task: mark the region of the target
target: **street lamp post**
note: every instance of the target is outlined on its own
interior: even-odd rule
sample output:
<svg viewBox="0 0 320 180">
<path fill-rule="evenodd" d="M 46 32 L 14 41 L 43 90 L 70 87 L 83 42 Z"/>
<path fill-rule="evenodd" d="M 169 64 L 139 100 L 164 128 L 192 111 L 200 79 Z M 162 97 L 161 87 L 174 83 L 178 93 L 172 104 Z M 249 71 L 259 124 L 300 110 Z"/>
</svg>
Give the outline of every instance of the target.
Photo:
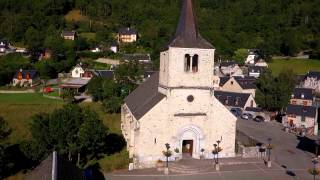
<svg viewBox="0 0 320 180">
<path fill-rule="evenodd" d="M 270 168 L 271 168 L 271 154 L 272 144 L 271 143 L 272 139 L 270 138 L 268 138 L 267 154 L 268 156 L 267 167 Z"/>
<path fill-rule="evenodd" d="M 222 140 L 222 136 L 221 139 L 221 140 L 216 141 L 216 144 L 213 144 L 214 148 L 213 152 L 212 150 L 213 155 L 214 165 L 215 165 L 215 169 L 218 171 L 220 170 L 219 161 L 219 152 L 221 151 L 220 144 Z"/>
<path fill-rule="evenodd" d="M 170 144 L 168 143 L 165 144 L 167 150 L 166 153 L 167 151 L 166 160 L 166 166 L 168 169 L 168 157 L 169 159 L 168 153 L 170 148 Z"/>
</svg>

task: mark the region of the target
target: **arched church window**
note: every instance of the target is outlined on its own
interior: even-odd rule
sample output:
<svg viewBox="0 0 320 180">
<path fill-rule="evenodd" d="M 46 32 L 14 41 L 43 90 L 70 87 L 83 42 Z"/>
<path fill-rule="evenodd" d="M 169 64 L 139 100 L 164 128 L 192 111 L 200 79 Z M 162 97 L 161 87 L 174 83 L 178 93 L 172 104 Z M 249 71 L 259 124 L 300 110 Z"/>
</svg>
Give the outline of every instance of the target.
<svg viewBox="0 0 320 180">
<path fill-rule="evenodd" d="M 193 56 L 192 61 L 192 72 L 198 72 L 198 55 L 197 54 Z"/>
<path fill-rule="evenodd" d="M 190 71 L 191 56 L 188 54 L 185 55 L 184 66 L 184 71 L 186 72 Z"/>
</svg>

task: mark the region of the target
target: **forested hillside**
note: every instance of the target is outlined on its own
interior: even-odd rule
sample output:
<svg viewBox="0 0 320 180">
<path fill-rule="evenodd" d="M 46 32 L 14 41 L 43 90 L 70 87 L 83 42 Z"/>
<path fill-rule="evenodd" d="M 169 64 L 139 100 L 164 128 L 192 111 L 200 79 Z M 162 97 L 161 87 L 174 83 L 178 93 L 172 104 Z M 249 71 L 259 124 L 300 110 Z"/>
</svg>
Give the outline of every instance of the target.
<svg viewBox="0 0 320 180">
<path fill-rule="evenodd" d="M 0 0 L 0 38 L 5 38 L 15 42 L 19 42 L 29 47 L 38 48 L 43 45 L 47 36 L 54 31 L 59 32 L 63 29 L 74 29 L 80 32 L 92 32 L 96 34 L 95 38 L 88 43 L 92 45 L 102 41 L 107 42 L 111 41 L 119 27 L 129 26 L 137 28 L 141 36 L 138 45 L 142 46 L 145 50 L 157 55 L 160 48 L 170 37 L 174 31 L 178 19 L 181 0 Z M 225 57 L 230 57 L 237 48 L 259 48 L 264 50 L 267 54 L 293 55 L 302 50 L 307 50 L 311 49 L 319 51 L 320 47 L 320 0 L 195 0 L 199 26 L 202 34 L 206 38 L 217 48 L 219 54 Z M 66 21 L 64 15 L 74 9 L 79 9 L 86 19 L 81 21 Z"/>
</svg>

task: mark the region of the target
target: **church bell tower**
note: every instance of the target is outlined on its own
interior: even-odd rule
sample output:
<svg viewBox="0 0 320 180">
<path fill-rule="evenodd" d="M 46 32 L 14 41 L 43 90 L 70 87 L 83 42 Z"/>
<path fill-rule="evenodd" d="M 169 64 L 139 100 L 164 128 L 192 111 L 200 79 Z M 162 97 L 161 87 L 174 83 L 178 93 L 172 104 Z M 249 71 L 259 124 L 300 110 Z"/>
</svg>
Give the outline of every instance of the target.
<svg viewBox="0 0 320 180">
<path fill-rule="evenodd" d="M 171 89 L 211 89 L 213 88 L 214 72 L 214 57 L 215 49 L 209 42 L 202 38 L 198 30 L 192 0 L 183 0 L 183 4 L 179 21 L 174 37 L 172 39 L 166 47 L 165 50 L 160 53 L 160 68 L 159 87 L 159 91 L 165 94 Z"/>
</svg>

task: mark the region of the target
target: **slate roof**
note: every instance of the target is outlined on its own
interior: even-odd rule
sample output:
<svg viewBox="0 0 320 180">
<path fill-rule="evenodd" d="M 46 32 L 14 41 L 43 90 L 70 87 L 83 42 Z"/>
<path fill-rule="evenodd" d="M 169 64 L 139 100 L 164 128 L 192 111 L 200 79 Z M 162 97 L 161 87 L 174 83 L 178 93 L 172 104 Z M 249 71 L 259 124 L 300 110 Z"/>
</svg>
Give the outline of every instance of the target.
<svg viewBox="0 0 320 180">
<path fill-rule="evenodd" d="M 306 74 L 305 78 L 309 78 L 307 77 L 311 78 L 320 79 L 320 72 L 314 71 L 310 71 Z"/>
<path fill-rule="evenodd" d="M 224 105 L 226 106 L 230 106 L 244 108 L 245 105 L 249 98 L 251 94 L 243 93 L 226 92 L 224 91 L 215 91 L 214 94 L 217 99 Z"/>
<path fill-rule="evenodd" d="M 178 25 L 174 36 L 167 46 L 166 48 L 170 47 L 191 48 L 211 49 L 215 49 L 214 48 L 209 42 L 202 38 L 198 30 L 195 15 L 192 0 L 182 0 L 183 2 L 181 13 Z"/>
<path fill-rule="evenodd" d="M 220 81 L 219 86 L 223 86 L 231 77 L 227 76 L 223 77 L 219 77 L 220 79 Z"/>
<path fill-rule="evenodd" d="M 99 77 L 108 78 L 113 79 L 114 77 L 114 71 L 112 70 L 97 70 L 95 71 Z"/>
<path fill-rule="evenodd" d="M 237 63 L 233 61 L 224 61 L 220 63 L 220 67 L 227 67 L 236 65 Z"/>
<path fill-rule="evenodd" d="M 166 96 L 158 92 L 159 76 L 159 72 L 156 72 L 146 81 L 142 84 L 129 95 L 124 100 L 126 104 L 135 118 L 138 120 L 141 118 L 151 109 L 164 98 Z"/>
<path fill-rule="evenodd" d="M 126 27 L 124 28 L 120 28 L 118 32 L 120 35 L 137 35 L 138 33 L 138 31 L 137 30 L 133 28 Z"/>
<path fill-rule="evenodd" d="M 27 74 L 29 74 L 29 78 L 32 79 L 34 79 L 38 77 L 38 72 L 35 70 L 19 70 L 19 72 L 18 70 L 14 76 L 15 79 L 17 79 L 20 72 L 22 73 L 22 79 L 26 79 Z"/>
<path fill-rule="evenodd" d="M 292 98 L 297 99 L 301 99 L 312 100 L 314 99 L 313 90 L 314 89 L 302 88 L 295 88 L 293 94 L 292 93 Z M 301 96 L 303 95 L 304 97 Z"/>
<path fill-rule="evenodd" d="M 245 111 L 256 112 L 262 112 L 262 109 L 261 108 L 251 107 L 247 107 L 246 106 Z"/>
<path fill-rule="evenodd" d="M 255 86 L 256 80 L 256 78 L 250 76 L 246 76 L 244 77 L 234 77 L 235 79 L 241 87 L 243 89 L 256 89 L 256 84 Z"/>
<path fill-rule="evenodd" d="M 74 31 L 63 31 L 62 34 L 62 36 L 75 36 L 76 32 Z"/>
<path fill-rule="evenodd" d="M 293 114 L 297 116 L 301 116 L 310 117 L 314 118 L 316 115 L 317 108 L 315 107 L 309 106 L 305 106 L 295 105 L 289 104 L 287 108 L 287 114 Z"/>
<path fill-rule="evenodd" d="M 73 164 L 70 162 L 65 160 L 61 157 L 57 155 L 57 163 L 55 167 L 56 172 L 55 176 L 57 180 L 84 180 L 85 178 L 82 171 Z M 38 166 L 24 177 L 25 180 L 52 180 L 52 173 L 53 161 L 54 157 L 52 152 L 52 154 L 48 156 L 45 160 L 41 162 L 39 166 Z"/>
<path fill-rule="evenodd" d="M 233 77 L 241 87 L 243 89 L 256 89 L 256 84 L 255 86 L 256 80 L 256 78 L 249 76 L 242 77 L 240 76 L 235 76 Z M 219 86 L 223 86 L 226 82 L 230 80 L 230 78 L 233 78 L 231 77 L 220 77 L 220 82 Z"/>
<path fill-rule="evenodd" d="M 257 66 L 249 66 L 248 68 L 248 72 L 251 73 L 262 73 L 266 68 L 265 67 Z"/>
</svg>

